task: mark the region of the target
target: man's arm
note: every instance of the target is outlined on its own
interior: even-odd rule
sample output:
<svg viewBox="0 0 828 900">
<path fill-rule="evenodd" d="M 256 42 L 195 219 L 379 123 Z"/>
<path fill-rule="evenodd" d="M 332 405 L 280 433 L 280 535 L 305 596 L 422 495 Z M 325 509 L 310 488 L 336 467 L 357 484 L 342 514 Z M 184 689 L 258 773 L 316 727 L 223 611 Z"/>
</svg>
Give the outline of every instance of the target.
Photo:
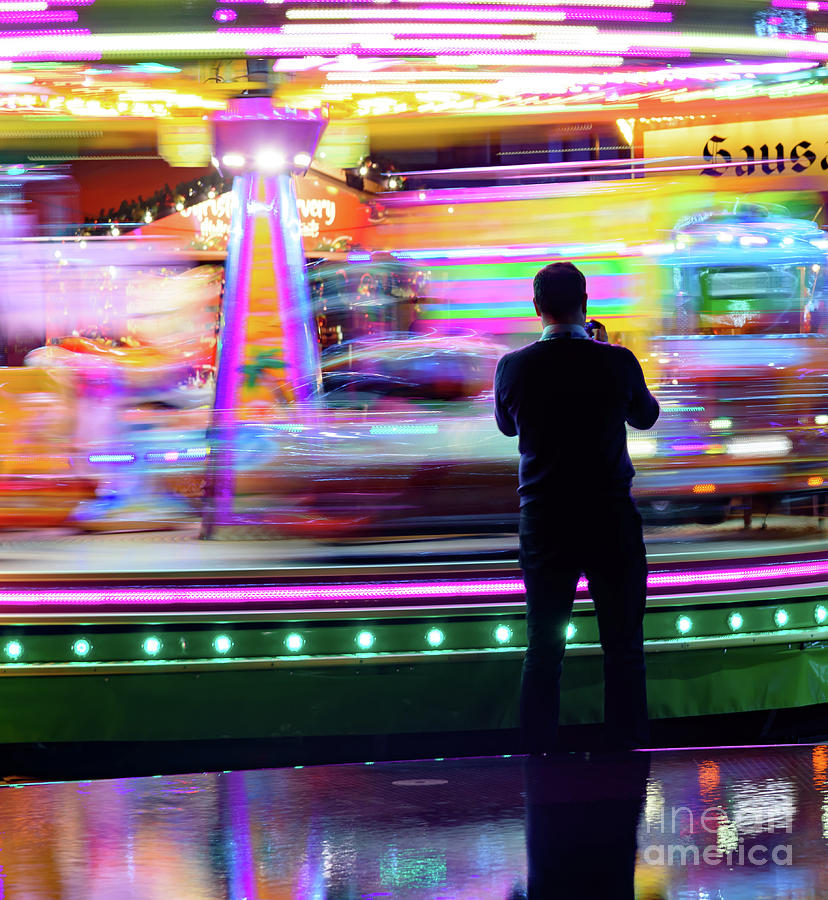
<svg viewBox="0 0 828 900">
<path fill-rule="evenodd" d="M 506 360 L 504 356 L 498 363 L 495 374 L 494 389 L 495 408 L 494 410 L 496 422 L 500 431 L 507 436 L 513 436 L 517 435 L 517 428 L 513 418 L 506 406 L 503 400 Z"/>
<path fill-rule="evenodd" d="M 633 353 L 629 351 L 629 358 L 631 367 L 632 389 L 632 394 L 626 420 L 632 427 L 643 430 L 650 429 L 658 419 L 660 410 L 658 402 L 648 389 L 644 377 L 640 364 Z"/>
</svg>

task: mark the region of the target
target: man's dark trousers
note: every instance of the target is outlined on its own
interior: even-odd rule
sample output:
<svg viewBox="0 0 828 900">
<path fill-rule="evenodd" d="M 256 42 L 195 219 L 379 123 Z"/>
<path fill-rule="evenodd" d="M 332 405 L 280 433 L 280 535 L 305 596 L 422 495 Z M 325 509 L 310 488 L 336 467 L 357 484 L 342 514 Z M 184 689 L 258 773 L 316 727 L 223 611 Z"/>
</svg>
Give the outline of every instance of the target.
<svg viewBox="0 0 828 900">
<path fill-rule="evenodd" d="M 591 497 L 587 492 L 571 497 L 563 490 L 555 499 L 534 500 L 520 509 L 520 558 L 526 590 L 528 646 L 524 662 L 521 689 L 521 724 L 526 753 L 541 753 L 556 750 L 560 699 L 560 679 L 568 626 L 579 576 L 585 573 L 595 606 L 604 658 L 604 713 L 607 746 L 620 749 L 647 745 L 648 724 L 642 626 L 646 600 L 646 558 L 640 515 L 630 495 Z"/>
</svg>

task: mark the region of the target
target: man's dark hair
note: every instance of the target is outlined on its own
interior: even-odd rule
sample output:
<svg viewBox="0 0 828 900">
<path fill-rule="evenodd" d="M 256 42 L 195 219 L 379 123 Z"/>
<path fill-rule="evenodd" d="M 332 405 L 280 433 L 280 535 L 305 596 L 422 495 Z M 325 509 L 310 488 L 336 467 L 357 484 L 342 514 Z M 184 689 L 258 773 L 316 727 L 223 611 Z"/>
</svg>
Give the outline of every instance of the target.
<svg viewBox="0 0 828 900">
<path fill-rule="evenodd" d="M 540 310 L 553 318 L 568 318 L 580 308 L 586 293 L 586 282 L 583 273 L 569 261 L 552 263 L 546 266 L 535 275 L 533 283 L 534 296 Z"/>
</svg>

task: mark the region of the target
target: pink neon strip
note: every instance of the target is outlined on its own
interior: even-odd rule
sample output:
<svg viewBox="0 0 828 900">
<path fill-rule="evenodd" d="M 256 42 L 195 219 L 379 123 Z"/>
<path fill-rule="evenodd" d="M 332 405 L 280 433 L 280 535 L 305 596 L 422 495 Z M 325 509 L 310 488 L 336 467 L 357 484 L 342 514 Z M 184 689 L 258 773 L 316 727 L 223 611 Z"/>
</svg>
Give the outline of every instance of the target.
<svg viewBox="0 0 828 900">
<path fill-rule="evenodd" d="M 607 21 L 630 22 L 644 22 L 659 23 L 672 22 L 673 17 L 671 12 L 656 12 L 647 10 L 627 9 L 605 9 L 563 8 L 557 11 L 564 13 L 565 20 L 582 21 Z"/>
<path fill-rule="evenodd" d="M 468 9 L 471 13 L 483 6 L 487 6 L 485 0 L 474 0 L 474 2 L 445 2 L 445 0 L 426 0 L 425 7 L 436 11 L 441 8 L 462 9 Z M 554 3 L 550 4 L 531 2 L 522 3 L 518 0 L 513 3 L 498 5 L 497 10 L 507 12 L 511 10 L 546 12 L 557 9 Z M 353 4 L 354 0 L 303 0 L 308 4 L 318 3 L 331 4 Z M 237 4 L 266 4 L 270 0 L 220 0 L 224 3 Z M 654 0 L 661 5 L 685 5 L 687 0 Z M 72 2 L 72 0 L 51 0 L 51 2 Z M 602 7 L 611 7 L 612 3 L 602 3 Z"/>
<path fill-rule="evenodd" d="M 0 40 L 4 40 L 14 38 L 69 37 L 90 36 L 90 30 L 86 28 L 79 28 L 77 29 L 55 29 L 33 30 L 6 30 L 0 31 Z"/>
<path fill-rule="evenodd" d="M 375 583 L 270 587 L 260 586 L 194 587 L 70 589 L 37 589 L 0 591 L 0 606 L 27 606 L 77 604 L 96 606 L 106 604 L 171 604 L 187 606 L 215 603 L 280 603 L 300 601 L 324 602 L 403 599 L 427 599 L 521 595 L 524 591 L 523 581 L 517 578 L 487 580 Z M 699 587 L 703 586 L 760 583 L 774 580 L 824 576 L 828 574 L 828 559 L 741 568 L 659 573 L 648 576 L 649 588 Z M 585 592 L 587 588 L 586 578 L 578 581 L 578 592 Z"/>
<path fill-rule="evenodd" d="M 0 11 L 0 24 L 26 24 L 61 23 L 78 22 L 78 13 L 73 10 L 19 11 L 8 10 Z"/>
<path fill-rule="evenodd" d="M 636 748 L 633 752 L 647 753 L 656 752 L 670 752 L 711 750 L 720 751 L 732 750 L 771 749 L 783 749 L 794 748 L 800 750 L 808 749 L 814 746 L 819 746 L 819 743 L 811 744 L 782 743 L 780 744 L 750 744 L 683 746 L 644 748 Z"/>
<path fill-rule="evenodd" d="M 771 0 L 771 6 L 775 8 L 798 9 L 812 11 L 825 11 L 828 7 L 828 3 L 817 0 Z"/>
</svg>

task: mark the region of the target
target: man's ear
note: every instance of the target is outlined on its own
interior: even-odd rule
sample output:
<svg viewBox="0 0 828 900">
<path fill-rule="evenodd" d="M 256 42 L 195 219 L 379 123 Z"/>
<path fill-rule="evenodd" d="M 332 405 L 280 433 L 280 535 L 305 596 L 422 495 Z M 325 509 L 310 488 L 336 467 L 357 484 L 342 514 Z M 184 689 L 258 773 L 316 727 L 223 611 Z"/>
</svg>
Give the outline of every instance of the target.
<svg viewBox="0 0 828 900">
<path fill-rule="evenodd" d="M 585 292 L 583 299 L 581 307 L 583 312 L 585 316 L 587 311 L 587 306 L 588 296 Z"/>
<path fill-rule="evenodd" d="M 539 317 L 543 316 L 542 315 L 537 299 L 533 297 L 533 303 L 536 315 Z"/>
</svg>

